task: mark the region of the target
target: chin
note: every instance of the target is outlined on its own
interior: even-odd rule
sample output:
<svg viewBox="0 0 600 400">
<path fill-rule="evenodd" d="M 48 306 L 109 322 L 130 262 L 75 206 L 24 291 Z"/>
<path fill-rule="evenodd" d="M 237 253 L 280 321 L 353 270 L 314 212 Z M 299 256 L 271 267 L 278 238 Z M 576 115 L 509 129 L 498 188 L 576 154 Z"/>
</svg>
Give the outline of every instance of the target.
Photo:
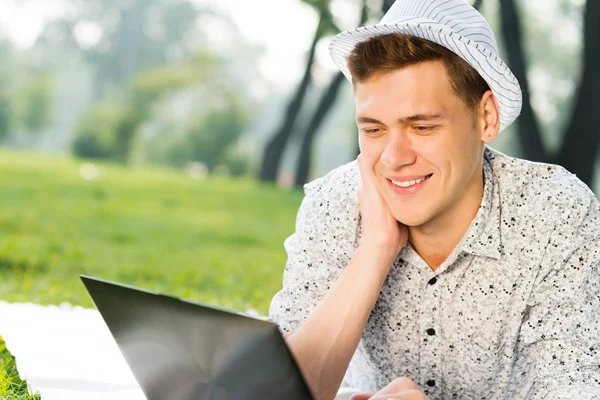
<svg viewBox="0 0 600 400">
<path fill-rule="evenodd" d="M 429 213 L 424 210 L 419 212 L 412 211 L 406 210 L 391 210 L 394 217 L 397 221 L 406 226 L 411 227 L 417 227 L 425 224 L 430 221 L 432 217 Z"/>
</svg>

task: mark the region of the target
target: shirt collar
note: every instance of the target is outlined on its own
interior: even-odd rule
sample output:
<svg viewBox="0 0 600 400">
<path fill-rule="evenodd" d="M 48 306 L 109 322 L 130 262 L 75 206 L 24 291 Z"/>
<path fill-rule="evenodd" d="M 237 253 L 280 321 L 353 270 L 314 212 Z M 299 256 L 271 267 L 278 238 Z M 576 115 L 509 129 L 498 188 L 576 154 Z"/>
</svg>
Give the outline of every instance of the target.
<svg viewBox="0 0 600 400">
<path fill-rule="evenodd" d="M 462 251 L 478 256 L 488 257 L 496 259 L 501 258 L 502 252 L 501 234 L 500 229 L 501 224 L 500 217 L 500 197 L 498 184 L 494 182 L 494 172 L 489 158 L 492 156 L 492 150 L 486 146 L 483 162 L 484 190 L 482 201 L 478 212 L 471 224 L 465 235 L 463 244 Z"/>
</svg>

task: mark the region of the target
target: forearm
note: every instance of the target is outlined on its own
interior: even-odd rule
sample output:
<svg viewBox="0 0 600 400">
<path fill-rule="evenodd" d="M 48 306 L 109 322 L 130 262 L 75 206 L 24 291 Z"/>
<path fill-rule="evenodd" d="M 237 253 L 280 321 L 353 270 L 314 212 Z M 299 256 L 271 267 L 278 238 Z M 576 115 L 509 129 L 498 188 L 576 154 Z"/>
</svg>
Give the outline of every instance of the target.
<svg viewBox="0 0 600 400">
<path fill-rule="evenodd" d="M 302 326 L 287 336 L 286 340 L 313 392 L 318 400 L 328 400 L 333 398 L 343 379 L 346 370 L 359 342 L 370 314 L 376 302 L 390 267 L 396 257 L 377 251 L 370 251 L 365 247 L 359 247 L 355 252 L 350 262 L 334 285 Z"/>
</svg>

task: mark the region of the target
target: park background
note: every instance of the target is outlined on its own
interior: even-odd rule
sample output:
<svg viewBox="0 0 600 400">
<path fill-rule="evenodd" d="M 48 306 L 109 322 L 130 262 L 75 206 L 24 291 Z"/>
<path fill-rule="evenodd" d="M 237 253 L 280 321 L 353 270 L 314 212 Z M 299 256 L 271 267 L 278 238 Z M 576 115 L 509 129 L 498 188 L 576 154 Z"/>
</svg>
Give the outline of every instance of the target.
<svg viewBox="0 0 600 400">
<path fill-rule="evenodd" d="M 93 275 L 243 311 L 253 309 L 265 315 L 271 297 L 279 289 L 286 258 L 282 243 L 293 231 L 303 184 L 356 157 L 358 145 L 351 86 L 330 61 L 327 46 L 334 33 L 378 21 L 393 2 L 385 0 L 1 0 L 0 11 L 0 299 L 6 301 L 93 306 L 77 275 Z M 531 160 L 561 164 L 585 181 L 599 195 L 600 189 L 600 4 L 597 0 L 477 0 L 473 3 L 487 19 L 495 32 L 502 56 L 522 84 L 524 103 L 522 115 L 492 146 L 500 151 Z M 0 341 L 0 398 L 27 398 L 25 384 L 19 380 L 11 357 Z"/>
</svg>

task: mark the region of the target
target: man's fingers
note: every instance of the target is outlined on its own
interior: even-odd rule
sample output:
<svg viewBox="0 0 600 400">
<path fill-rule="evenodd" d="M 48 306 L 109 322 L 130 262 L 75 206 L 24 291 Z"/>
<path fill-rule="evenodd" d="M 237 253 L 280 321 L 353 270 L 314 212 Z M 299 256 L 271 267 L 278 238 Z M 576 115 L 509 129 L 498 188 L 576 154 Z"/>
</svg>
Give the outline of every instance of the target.
<svg viewBox="0 0 600 400">
<path fill-rule="evenodd" d="M 410 390 L 415 390 L 420 391 L 420 389 L 410 378 L 406 377 L 401 377 L 395 379 L 389 384 L 376 394 L 378 395 L 382 394 L 395 393 Z"/>
<path fill-rule="evenodd" d="M 380 391 L 376 393 L 362 393 L 354 395 L 349 400 L 389 400 L 387 399 L 396 400 L 427 400 L 427 397 L 413 381 L 405 376 L 394 380 Z"/>
<path fill-rule="evenodd" d="M 362 181 L 359 185 L 356 195 L 360 205 L 361 203 L 362 205 L 362 198 L 364 191 L 362 183 Z"/>
<path fill-rule="evenodd" d="M 361 177 L 365 178 L 373 172 L 373 165 L 369 165 L 367 160 L 361 155 L 357 156 L 357 161 L 361 175 Z"/>
<path fill-rule="evenodd" d="M 361 155 L 357 156 L 357 161 L 359 168 L 361 179 L 362 188 L 365 193 L 369 193 L 376 189 L 376 185 L 375 184 L 376 178 L 374 169 L 374 165 L 370 165 L 366 159 Z"/>
<path fill-rule="evenodd" d="M 365 393 L 355 394 L 350 397 L 350 400 L 367 400 L 371 399 L 372 396 L 376 394 L 373 392 L 368 392 L 370 393 Z"/>
<path fill-rule="evenodd" d="M 358 166 L 359 164 L 360 178 L 361 178 L 357 195 L 358 195 L 359 204 L 362 208 L 368 202 L 368 198 L 372 195 L 373 189 L 372 180 L 369 175 L 368 168 L 365 164 L 364 156 L 363 158 L 360 154 L 357 158 Z"/>
<path fill-rule="evenodd" d="M 428 400 L 425 394 L 420 390 L 410 389 L 394 393 L 382 394 L 377 394 L 369 398 L 368 400 Z"/>
</svg>

